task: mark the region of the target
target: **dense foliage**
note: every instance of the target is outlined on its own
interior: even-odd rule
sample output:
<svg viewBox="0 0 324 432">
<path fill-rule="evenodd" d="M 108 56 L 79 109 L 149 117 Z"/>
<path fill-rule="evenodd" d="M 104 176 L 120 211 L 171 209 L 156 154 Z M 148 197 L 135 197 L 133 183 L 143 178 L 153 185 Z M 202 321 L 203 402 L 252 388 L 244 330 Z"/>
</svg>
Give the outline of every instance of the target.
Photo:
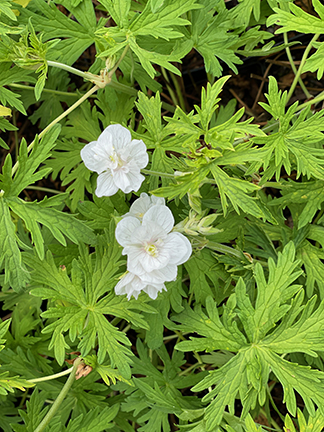
<svg viewBox="0 0 324 432">
<path fill-rule="evenodd" d="M 321 431 L 324 426 L 324 155 L 323 92 L 311 93 L 304 81 L 305 74 L 320 82 L 324 73 L 324 6 L 317 0 L 308 9 L 301 3 L 283 0 L 119 0 L 1 0 L 0 9 L 0 122 L 3 163 L 0 178 L 0 246 L 2 321 L 0 325 L 0 429 L 4 431 L 70 432 L 131 431 L 250 432 L 264 430 Z M 91 168 L 92 154 L 82 161 L 80 152 L 111 124 L 124 126 L 134 148 L 140 148 L 142 165 L 133 166 L 138 185 L 115 181 L 108 194 L 98 182 L 103 170 Z M 222 101 L 221 95 L 246 58 L 269 56 L 284 52 L 294 74 L 288 89 L 283 91 L 279 76 L 264 76 L 265 92 L 259 96 L 264 121 L 258 121 L 232 100 Z M 162 266 L 165 273 L 171 269 L 177 276 L 148 279 L 142 255 L 136 265 L 128 261 L 138 246 L 135 233 L 141 229 L 145 236 L 165 214 L 163 237 L 176 247 Z M 194 52 L 201 60 L 208 82 L 201 89 L 201 100 L 191 107 L 185 103 L 181 64 Z M 154 210 L 141 222 L 129 215 L 131 204 L 143 193 L 157 197 L 148 204 L 162 203 L 160 215 Z M 113 176 L 125 156 L 112 146 L 106 156 Z M 140 288 L 125 284 L 119 288 L 127 269 Z M 299 62 L 293 60 L 293 49 L 303 41 Z M 129 230 L 127 240 L 116 229 L 117 225 Z M 152 255 L 157 249 L 148 242 L 144 250 Z M 305 102 L 300 102 L 299 94 L 305 93 Z"/>
</svg>

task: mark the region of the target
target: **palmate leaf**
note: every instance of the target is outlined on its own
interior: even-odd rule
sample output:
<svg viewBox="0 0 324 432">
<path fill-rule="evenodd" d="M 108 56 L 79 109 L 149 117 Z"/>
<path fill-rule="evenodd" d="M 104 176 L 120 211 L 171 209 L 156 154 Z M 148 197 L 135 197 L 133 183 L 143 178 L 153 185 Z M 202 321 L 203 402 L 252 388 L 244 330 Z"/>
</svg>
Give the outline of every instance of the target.
<svg viewBox="0 0 324 432">
<path fill-rule="evenodd" d="M 317 48 L 317 51 L 307 59 L 305 64 L 303 68 L 303 72 L 308 72 L 306 71 L 315 72 L 317 71 L 317 80 L 321 79 L 324 73 L 324 43 L 318 42 L 313 43 L 314 48 Z"/>
<path fill-rule="evenodd" d="M 301 352 L 316 356 L 316 351 L 321 351 L 324 338 L 324 326 L 323 315 L 324 301 L 315 311 L 316 297 L 303 306 L 303 293 L 298 285 L 291 285 L 302 272 L 295 268 L 300 264 L 295 259 L 295 249 L 291 241 L 278 256 L 277 264 L 269 260 L 269 277 L 266 283 L 262 268 L 258 263 L 255 269 L 255 277 L 258 289 L 255 302 L 252 304 L 242 279 L 237 285 L 233 294 L 222 309 L 224 314 L 219 318 L 215 302 L 209 297 L 206 303 L 206 316 L 197 305 L 196 313 L 188 307 L 176 318 L 186 330 L 200 334 L 203 338 L 190 338 L 191 341 L 181 342 L 175 347 L 182 351 L 211 351 L 217 349 L 225 350 L 238 353 L 218 369 L 213 371 L 191 390 L 201 391 L 208 387 L 215 386 L 202 400 L 210 403 L 205 410 L 206 431 L 211 431 L 220 424 L 225 407 L 229 405 L 229 412 L 234 413 L 235 399 L 239 393 L 243 406 L 242 418 L 258 403 L 262 406 L 266 399 L 266 388 L 271 370 L 283 386 L 288 411 L 294 416 L 296 411 L 296 399 L 294 391 L 298 392 L 304 400 L 310 415 L 315 415 L 314 403 L 323 409 L 324 389 L 323 391 L 324 372 L 319 371 L 284 360 L 279 355 L 291 352 Z M 239 318 L 247 339 L 237 325 L 236 319 Z"/>
<path fill-rule="evenodd" d="M 45 198 L 42 202 L 27 203 L 18 198 L 12 199 L 7 199 L 6 202 L 13 212 L 19 216 L 25 223 L 26 229 L 31 232 L 32 241 L 35 245 L 37 253 L 42 260 L 44 257 L 44 241 L 39 224 L 46 226 L 57 240 L 66 247 L 66 241 L 65 237 L 69 238 L 73 243 L 78 244 L 82 242 L 89 244 L 96 242 L 96 237 L 90 228 L 81 221 L 77 219 L 72 215 L 58 210 L 53 207 L 61 204 L 63 196 L 59 200 L 55 200 L 56 196 L 50 199 Z"/>
<path fill-rule="evenodd" d="M 119 410 L 119 404 L 114 404 L 113 406 L 102 409 L 99 407 L 97 407 L 83 415 L 83 414 L 74 419 L 70 420 L 66 428 L 60 430 L 62 431 L 71 432 L 99 432 L 104 431 L 114 426 L 111 422 L 116 416 Z"/>
<path fill-rule="evenodd" d="M 270 16 L 267 21 L 267 26 L 272 26 L 270 25 L 276 24 L 281 26 L 276 31 L 276 33 L 280 33 L 292 31 L 296 31 L 302 33 L 320 33 L 320 34 L 324 33 L 324 8 L 319 0 L 312 0 L 315 10 L 321 18 L 318 18 L 309 14 L 291 2 L 289 2 L 289 7 L 291 12 L 287 12 L 281 9 L 277 8 L 273 8 L 276 14 Z"/>
<path fill-rule="evenodd" d="M 307 423 L 303 414 L 299 408 L 297 410 L 297 415 L 299 430 L 305 432 L 321 432 L 324 426 L 324 417 L 321 413 L 320 410 L 316 410 L 315 416 L 308 417 Z M 290 430 L 292 432 L 297 432 L 296 429 L 295 424 L 289 416 L 288 413 L 285 418 L 285 426 L 286 430 Z"/>
<path fill-rule="evenodd" d="M 8 330 L 9 326 L 11 322 L 11 319 L 7 319 L 9 320 L 4 321 L 1 323 L 0 324 L 0 352 L 4 347 L 4 345 L 2 345 L 5 341 L 4 337 L 6 333 Z"/>
<path fill-rule="evenodd" d="M 83 0 L 77 7 L 73 7 L 71 1 L 66 1 L 62 0 L 61 3 L 72 13 L 76 20 L 72 20 L 64 14 L 53 4 L 49 4 L 45 3 L 41 0 L 33 0 L 33 9 L 38 13 L 34 13 L 30 8 L 20 9 L 21 14 L 20 17 L 21 22 L 26 23 L 32 17 L 32 22 L 35 29 L 40 32 L 44 32 L 43 41 L 60 38 L 61 40 L 57 47 L 59 54 L 59 61 L 68 65 L 72 65 L 79 57 L 91 44 L 95 42 L 95 38 L 94 33 L 97 27 L 96 19 L 93 5 L 91 0 Z"/>
<path fill-rule="evenodd" d="M 237 73 L 237 69 L 235 64 L 242 64 L 241 59 L 236 55 L 232 46 L 239 40 L 238 35 L 235 35 L 228 30 L 233 26 L 226 9 L 215 15 L 215 2 L 208 0 L 200 1 L 204 8 L 192 12 L 191 27 L 184 32 L 187 39 L 191 40 L 194 48 L 203 56 L 205 64 L 206 71 L 217 77 L 221 75 L 223 69 L 221 65 L 220 60 L 224 61 L 233 71 Z"/>
<path fill-rule="evenodd" d="M 129 301 L 122 297 L 117 297 L 110 293 L 117 281 L 114 276 L 118 270 L 121 250 L 114 237 L 114 223 L 110 227 L 110 234 L 99 237 L 94 260 L 85 247 L 80 246 L 80 259 L 72 263 L 71 279 L 67 276 L 65 268 L 57 269 L 52 256 L 48 253 L 47 260 L 41 261 L 36 256 L 26 255 L 26 261 L 31 268 L 37 269 L 32 274 L 32 281 L 35 287 L 32 291 L 33 295 L 57 301 L 56 307 L 51 307 L 42 315 L 46 318 L 56 318 L 42 332 L 52 334 L 50 345 L 54 350 L 57 361 L 62 364 L 65 357 L 65 350 L 68 346 L 63 335 L 68 332 L 71 340 L 79 339 L 79 347 L 82 356 L 86 356 L 92 348 L 98 345 L 98 363 L 102 363 L 108 353 L 112 368 L 116 367 L 125 378 L 129 378 L 132 352 L 127 348 L 130 344 L 125 333 L 121 332 L 108 321 L 105 315 L 113 315 L 130 321 L 142 328 L 148 328 L 142 316 L 133 309 L 153 313 L 154 309 L 142 302 L 136 301 Z M 40 283 L 45 288 L 38 288 Z"/>
<path fill-rule="evenodd" d="M 16 16 L 11 8 L 12 4 L 12 0 L 5 0 L 1 2 L 0 7 L 0 17 L 2 13 L 4 14 L 12 20 L 15 21 L 17 21 L 17 17 Z"/>
<path fill-rule="evenodd" d="M 302 246 L 299 250 L 299 256 L 302 261 L 305 268 L 306 278 L 306 292 L 308 297 L 312 296 L 316 285 L 318 289 L 321 299 L 324 299 L 324 265 L 322 261 L 324 258 L 324 254 L 322 250 L 312 245 L 309 241 L 304 241 Z"/>
<path fill-rule="evenodd" d="M 321 205 L 324 200 L 324 180 L 304 181 L 302 183 L 289 181 L 288 183 L 283 183 L 282 188 L 282 194 L 283 196 L 270 202 L 269 205 L 273 206 L 277 205 L 281 208 L 289 207 L 290 204 L 303 204 L 302 209 L 298 215 L 298 229 L 300 229 L 312 221 L 316 213 L 321 207 Z"/>
<path fill-rule="evenodd" d="M 37 389 L 35 389 L 32 394 L 30 400 L 26 402 L 27 412 L 22 411 L 24 410 L 19 410 L 19 414 L 23 419 L 25 424 L 24 426 L 20 425 L 12 425 L 14 432 L 31 432 L 35 430 L 38 426 L 48 410 L 49 407 L 43 408 L 46 396 L 45 392 L 39 393 Z"/>
<path fill-rule="evenodd" d="M 16 229 L 14 224 L 12 221 L 9 209 L 3 197 L 0 197 L 0 223 L 1 227 L 0 234 L 0 248 L 1 252 L 0 259 L 0 265 L 6 269 L 5 274 L 4 283 L 10 285 L 16 292 L 22 292 L 26 285 L 30 280 L 30 276 L 25 264 L 22 263 L 22 259 L 16 235 Z"/>
<path fill-rule="evenodd" d="M 4 372 L 0 374 L 0 395 L 7 395 L 9 391 L 10 392 L 13 393 L 15 388 L 17 388 L 22 391 L 23 391 L 27 388 L 33 387 L 35 384 L 28 381 L 19 377 L 10 377 L 8 372 Z"/>
<path fill-rule="evenodd" d="M 6 63 L 1 62 L 0 81 L 0 102 L 4 105 L 8 104 L 12 107 L 16 109 L 26 115 L 25 109 L 20 99 L 20 95 L 17 94 L 7 88 L 3 87 L 3 86 L 18 82 L 24 81 L 31 82 L 35 82 L 34 78 L 30 76 L 32 71 L 23 70 L 16 66 L 11 69 L 11 62 L 7 61 Z"/>
<path fill-rule="evenodd" d="M 256 137 L 252 139 L 255 143 L 264 145 L 262 150 L 268 152 L 262 163 L 253 163 L 247 173 L 248 174 L 258 170 L 262 165 L 265 171 L 260 184 L 264 183 L 275 174 L 278 181 L 280 177 L 281 168 L 284 167 L 287 173 L 290 174 L 292 169 L 292 162 L 297 169 L 297 179 L 302 175 L 306 175 L 308 179 L 312 176 L 318 179 L 324 179 L 324 174 L 323 161 L 324 151 L 317 148 L 317 143 L 324 138 L 324 131 L 323 120 L 324 110 L 318 112 L 307 119 L 309 112 L 309 108 L 302 111 L 292 126 L 290 124 L 293 119 L 298 108 L 297 102 L 293 105 L 285 113 L 285 108 L 287 93 L 283 93 L 279 90 L 275 78 L 269 77 L 269 93 L 267 97 L 269 104 L 264 103 L 260 103 L 273 117 L 279 121 L 279 131 L 268 136 L 264 137 Z"/>
<path fill-rule="evenodd" d="M 3 174 L 0 174 L 0 187 L 5 193 L 5 197 L 18 196 L 23 189 L 29 185 L 34 183 L 44 177 L 49 171 L 49 169 L 43 169 L 36 171 L 41 163 L 49 157 L 51 150 L 54 146 L 61 129 L 60 125 L 54 125 L 44 136 L 39 143 L 37 136 L 33 149 L 30 155 L 28 155 L 26 140 L 22 140 L 22 141 L 18 158 L 19 167 L 13 179 L 11 171 L 12 164 L 11 154 L 7 156 L 3 167 Z"/>
</svg>

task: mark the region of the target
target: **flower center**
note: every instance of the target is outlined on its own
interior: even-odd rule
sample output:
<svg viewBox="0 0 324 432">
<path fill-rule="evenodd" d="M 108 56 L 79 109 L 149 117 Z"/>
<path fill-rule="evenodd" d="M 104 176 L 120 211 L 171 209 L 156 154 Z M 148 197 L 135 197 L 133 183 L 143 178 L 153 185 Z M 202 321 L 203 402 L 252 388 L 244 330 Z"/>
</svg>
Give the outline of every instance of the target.
<svg viewBox="0 0 324 432">
<path fill-rule="evenodd" d="M 158 256 L 158 249 L 155 244 L 147 244 L 144 248 L 147 253 L 151 256 L 156 257 Z"/>
</svg>

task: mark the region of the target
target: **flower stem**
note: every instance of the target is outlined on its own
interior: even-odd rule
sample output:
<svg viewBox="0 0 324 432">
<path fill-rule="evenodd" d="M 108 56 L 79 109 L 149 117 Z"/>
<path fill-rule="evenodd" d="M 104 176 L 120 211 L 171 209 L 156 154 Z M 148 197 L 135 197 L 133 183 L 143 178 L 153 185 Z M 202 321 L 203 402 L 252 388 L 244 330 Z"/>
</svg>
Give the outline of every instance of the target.
<svg viewBox="0 0 324 432">
<path fill-rule="evenodd" d="M 74 362 L 70 375 L 57 398 L 46 415 L 34 432 L 40 432 L 44 431 L 47 426 L 58 410 L 61 404 L 65 398 L 73 383 L 74 382 L 77 369 L 82 360 L 81 358 L 77 358 Z"/>
<path fill-rule="evenodd" d="M 295 75 L 297 75 L 297 69 L 293 60 L 291 53 L 290 48 L 288 45 L 288 36 L 286 32 L 284 34 L 284 41 L 287 46 L 286 46 L 285 50 L 292 69 Z M 303 91 L 307 98 L 308 99 L 312 98 L 312 96 L 307 89 L 303 82 L 301 78 L 299 77 L 298 81 Z"/>
<path fill-rule="evenodd" d="M 143 174 L 147 174 L 150 175 L 163 177 L 167 178 L 171 178 L 174 179 L 175 177 L 175 175 L 173 174 L 160 172 L 148 170 L 146 169 L 141 169 L 141 171 Z"/>
<path fill-rule="evenodd" d="M 294 91 L 301 74 L 309 53 L 313 45 L 313 43 L 317 40 L 320 35 L 321 34 L 315 34 L 306 48 L 304 52 L 301 60 L 300 65 L 294 79 L 288 94 L 286 103 L 287 105 Z"/>
<path fill-rule="evenodd" d="M 69 374 L 73 371 L 73 367 L 70 368 L 59 373 L 43 377 L 33 379 L 29 379 L 28 381 L 34 383 L 40 382 L 47 381 L 61 377 Z"/>
<path fill-rule="evenodd" d="M 60 95 L 70 97 L 74 97 L 76 98 L 80 96 L 81 95 L 75 92 L 65 92 L 52 89 L 43 88 L 42 92 L 47 93 L 51 93 L 56 95 Z M 19 84 L 13 83 L 9 83 L 11 84 L 7 84 L 11 87 L 19 89 L 26 90 L 34 91 L 35 87 L 33 86 Z M 95 97 L 97 96 L 93 96 L 91 97 Z"/>
<path fill-rule="evenodd" d="M 124 48 L 123 52 L 118 60 L 114 66 L 108 74 L 109 78 L 111 79 L 111 78 L 115 72 L 126 55 L 129 48 L 129 45 L 128 45 Z"/>
<path fill-rule="evenodd" d="M 77 101 L 69 108 L 63 113 L 55 119 L 40 133 L 38 137 L 39 139 L 43 137 L 46 132 L 50 129 L 57 123 L 65 117 L 76 108 L 85 100 L 92 94 L 98 90 L 100 88 L 96 85 L 95 85 Z M 19 161 L 17 161 L 13 167 L 12 170 L 12 176 L 17 170 L 19 165 Z M 28 145 L 27 151 L 30 152 L 34 146 L 35 142 L 35 138 L 29 146 Z"/>
<path fill-rule="evenodd" d="M 79 76 L 85 79 L 88 79 L 86 75 L 87 75 L 87 72 L 84 72 L 79 70 L 75 68 L 62 63 L 48 60 L 47 62 L 48 66 L 50 66 L 58 68 L 74 74 Z"/>
<path fill-rule="evenodd" d="M 303 109 L 310 105 L 316 104 L 320 102 L 324 99 L 324 92 L 321 92 L 319 95 L 312 99 L 302 104 L 297 108 L 302 109 Z M 294 114 L 297 115 L 297 114 L 298 113 Z"/>
<path fill-rule="evenodd" d="M 36 190 L 40 191 L 47 192 L 54 194 L 62 194 L 66 192 L 60 191 L 59 191 L 48 188 L 37 186 L 28 186 L 24 189 Z"/>
<path fill-rule="evenodd" d="M 208 242 L 205 247 L 206 247 L 212 250 L 226 254 L 227 253 L 232 255 L 238 258 L 242 259 L 242 253 L 232 248 L 222 244 L 216 242 L 208 241 Z"/>
</svg>

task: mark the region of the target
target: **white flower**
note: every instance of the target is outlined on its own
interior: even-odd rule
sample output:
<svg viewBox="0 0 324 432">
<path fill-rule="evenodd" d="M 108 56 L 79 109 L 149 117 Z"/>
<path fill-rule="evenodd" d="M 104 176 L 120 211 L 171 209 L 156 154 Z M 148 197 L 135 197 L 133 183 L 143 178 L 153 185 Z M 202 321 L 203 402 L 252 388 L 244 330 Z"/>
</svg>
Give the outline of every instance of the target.
<svg viewBox="0 0 324 432">
<path fill-rule="evenodd" d="M 159 292 L 162 292 L 162 290 L 166 290 L 164 283 L 156 283 L 148 282 L 144 281 L 137 276 L 132 273 L 128 272 L 128 273 L 124 275 L 115 287 L 115 291 L 116 295 L 122 295 L 127 294 L 128 301 L 133 295 L 137 299 L 142 290 L 143 291 L 146 292 L 152 299 L 156 299 Z"/>
<path fill-rule="evenodd" d="M 124 247 L 122 254 L 127 255 L 127 267 L 128 271 L 137 276 L 143 281 L 153 284 L 162 284 L 166 281 L 175 280 L 177 275 L 177 266 L 187 261 L 192 253 L 191 245 L 187 238 L 178 232 L 170 233 L 174 225 L 174 219 L 169 207 L 158 205 L 154 205 L 146 211 L 141 222 L 136 217 L 130 216 L 124 218 L 117 225 L 115 234 L 118 243 Z"/>
<path fill-rule="evenodd" d="M 152 196 L 150 196 L 145 193 L 141 193 L 140 198 L 134 201 L 130 208 L 130 211 L 124 215 L 122 216 L 125 217 L 132 216 L 137 218 L 141 221 L 144 215 L 152 206 L 157 205 L 165 205 L 165 201 L 164 198 Z"/>
<path fill-rule="evenodd" d="M 140 174 L 140 170 L 148 164 L 148 158 L 146 146 L 142 140 L 132 140 L 130 132 L 123 126 L 117 124 L 108 126 L 99 137 L 97 141 L 90 142 L 81 151 L 81 157 L 86 167 L 90 170 L 98 173 L 97 186 L 95 193 L 98 197 L 114 195 L 120 188 L 124 193 L 128 193 L 133 190 L 138 191 L 145 177 Z"/>
</svg>

